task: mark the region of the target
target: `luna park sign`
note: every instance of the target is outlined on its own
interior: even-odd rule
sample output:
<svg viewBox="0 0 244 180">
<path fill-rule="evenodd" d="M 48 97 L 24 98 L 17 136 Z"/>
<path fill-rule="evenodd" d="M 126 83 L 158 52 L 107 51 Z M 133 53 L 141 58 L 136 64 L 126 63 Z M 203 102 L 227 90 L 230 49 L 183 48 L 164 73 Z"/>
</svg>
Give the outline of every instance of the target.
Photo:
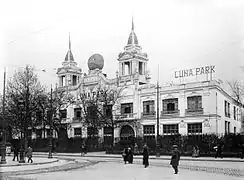
<svg viewBox="0 0 244 180">
<path fill-rule="evenodd" d="M 180 78 L 194 76 L 202 75 L 206 74 L 210 74 L 215 73 L 215 65 L 212 65 L 203 67 L 188 69 L 176 71 L 174 72 L 175 78 Z"/>
</svg>

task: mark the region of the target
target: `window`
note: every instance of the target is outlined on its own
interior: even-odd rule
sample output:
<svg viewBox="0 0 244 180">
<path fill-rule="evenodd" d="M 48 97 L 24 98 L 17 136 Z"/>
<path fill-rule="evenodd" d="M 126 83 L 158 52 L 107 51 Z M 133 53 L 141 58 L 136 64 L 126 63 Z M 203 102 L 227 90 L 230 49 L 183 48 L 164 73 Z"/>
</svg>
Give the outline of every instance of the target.
<svg viewBox="0 0 244 180">
<path fill-rule="evenodd" d="M 178 124 L 166 124 L 164 125 L 163 126 L 163 134 L 166 135 L 179 134 L 179 128 Z"/>
<path fill-rule="evenodd" d="M 104 113 L 105 117 L 111 118 L 112 116 L 112 105 L 106 105 L 108 106 L 104 106 Z"/>
<path fill-rule="evenodd" d="M 74 74 L 72 78 L 73 86 L 77 85 L 77 76 L 75 75 Z"/>
<path fill-rule="evenodd" d="M 104 136 L 112 136 L 113 132 L 113 131 L 112 127 L 104 127 L 103 131 L 104 129 Z"/>
<path fill-rule="evenodd" d="M 236 134 L 236 127 L 234 127 L 234 134 Z"/>
<path fill-rule="evenodd" d="M 66 118 L 67 114 L 67 110 L 66 109 L 64 110 L 60 110 L 60 117 L 63 118 L 61 119 Z"/>
<path fill-rule="evenodd" d="M 144 135 L 155 135 L 155 126 L 153 125 L 144 125 L 143 127 Z"/>
<path fill-rule="evenodd" d="M 230 103 L 225 100 L 225 115 L 226 117 L 230 117 Z"/>
<path fill-rule="evenodd" d="M 65 86 L 65 76 L 61 76 L 61 86 Z"/>
<path fill-rule="evenodd" d="M 139 62 L 139 74 L 142 75 L 143 73 L 143 62 Z"/>
<path fill-rule="evenodd" d="M 178 98 L 172 98 L 170 99 L 164 99 L 163 102 L 163 114 L 174 113 L 178 112 Z"/>
<path fill-rule="evenodd" d="M 38 139 L 42 138 L 42 129 L 36 129 L 36 138 Z"/>
<path fill-rule="evenodd" d="M 133 103 L 124 103 L 126 104 L 121 104 L 121 114 L 124 114 L 133 113 Z"/>
<path fill-rule="evenodd" d="M 234 120 L 236 120 L 236 107 L 234 105 L 233 109 L 234 108 L 233 112 L 234 116 Z"/>
<path fill-rule="evenodd" d="M 187 104 L 188 110 L 198 110 L 202 109 L 202 97 L 200 96 L 190 96 L 192 97 L 187 97 Z"/>
<path fill-rule="evenodd" d="M 225 132 L 226 134 L 230 133 L 230 122 L 226 121 L 225 122 Z"/>
<path fill-rule="evenodd" d="M 75 108 L 74 111 L 74 115 L 76 119 L 82 118 L 81 117 L 81 108 Z"/>
<path fill-rule="evenodd" d="M 81 136 L 82 134 L 82 129 L 80 128 L 74 128 L 74 136 Z"/>
<path fill-rule="evenodd" d="M 89 136 L 93 136 L 93 135 L 97 136 L 98 135 L 98 131 L 97 128 L 92 127 L 88 127 L 87 130 L 87 135 Z"/>
<path fill-rule="evenodd" d="M 151 101 L 144 101 L 143 104 L 143 114 L 146 115 L 155 114 L 154 104 L 154 100 L 149 100 Z"/>
<path fill-rule="evenodd" d="M 188 134 L 201 134 L 202 132 L 202 123 L 191 123 L 193 124 L 188 124 Z"/>
</svg>

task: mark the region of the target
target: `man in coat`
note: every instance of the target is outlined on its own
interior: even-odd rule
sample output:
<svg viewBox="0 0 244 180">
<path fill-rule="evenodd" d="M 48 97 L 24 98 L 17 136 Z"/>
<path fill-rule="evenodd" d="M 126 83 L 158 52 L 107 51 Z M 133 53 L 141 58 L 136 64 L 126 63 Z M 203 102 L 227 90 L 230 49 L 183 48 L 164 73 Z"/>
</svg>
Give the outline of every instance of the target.
<svg viewBox="0 0 244 180">
<path fill-rule="evenodd" d="M 173 149 L 171 159 L 170 166 L 171 164 L 175 172 L 175 174 L 178 174 L 178 168 L 180 157 L 180 151 L 178 150 L 178 146 L 177 145 L 173 145 Z"/>
<path fill-rule="evenodd" d="M 149 150 L 147 145 L 145 144 L 143 147 L 143 164 L 146 169 L 149 165 L 149 159 L 148 161 L 149 157 Z"/>
</svg>

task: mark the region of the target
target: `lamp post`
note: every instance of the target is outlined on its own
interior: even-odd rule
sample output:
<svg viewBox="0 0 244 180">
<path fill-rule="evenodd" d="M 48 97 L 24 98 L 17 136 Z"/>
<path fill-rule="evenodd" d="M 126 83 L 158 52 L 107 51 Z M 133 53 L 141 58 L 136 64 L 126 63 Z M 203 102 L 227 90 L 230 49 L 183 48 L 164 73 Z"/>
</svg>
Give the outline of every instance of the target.
<svg viewBox="0 0 244 180">
<path fill-rule="evenodd" d="M 1 151 L 2 149 L 1 154 L 1 164 L 6 164 L 6 144 L 5 140 L 6 142 L 5 136 L 6 138 L 5 129 L 5 123 L 4 125 L 5 119 L 5 90 L 6 74 L 6 70 L 4 67 L 4 80 L 3 95 L 3 99 L 2 114 L 2 142 Z"/>
<path fill-rule="evenodd" d="M 23 137 L 23 133 L 26 133 L 22 131 L 25 131 L 25 124 L 21 125 L 23 126 L 21 134 L 20 150 L 20 158 L 19 163 L 25 163 L 24 152 L 24 142 L 25 144 L 24 140 L 25 141 Z M 21 117 L 20 119 L 22 122 L 22 107 L 24 106 L 24 102 L 22 98 L 20 98 L 18 102 L 18 106 L 20 109 L 20 113 Z M 24 123 L 23 121 L 22 123 Z"/>
<path fill-rule="evenodd" d="M 156 91 L 157 89 L 156 93 L 157 91 L 157 128 L 156 143 L 156 157 L 160 157 L 160 151 L 159 136 L 159 87 L 160 89 L 159 84 L 159 82 L 157 81 Z"/>
<path fill-rule="evenodd" d="M 48 158 L 52 158 L 52 134 L 53 128 L 52 130 L 53 124 L 52 118 L 53 114 L 53 110 L 52 107 L 53 109 L 52 104 L 52 85 L 51 87 L 51 93 L 50 106 L 50 110 L 51 108 L 50 113 L 49 120 L 50 126 L 49 125 L 50 129 L 49 137 L 50 135 L 49 140 L 49 151 Z"/>
</svg>

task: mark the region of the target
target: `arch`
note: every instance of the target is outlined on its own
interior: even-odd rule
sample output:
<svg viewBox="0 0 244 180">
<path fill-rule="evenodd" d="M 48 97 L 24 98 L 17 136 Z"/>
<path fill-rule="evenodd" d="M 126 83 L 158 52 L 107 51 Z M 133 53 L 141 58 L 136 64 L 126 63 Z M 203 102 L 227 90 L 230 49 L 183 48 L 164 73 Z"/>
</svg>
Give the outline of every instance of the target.
<svg viewBox="0 0 244 180">
<path fill-rule="evenodd" d="M 120 139 L 123 140 L 129 140 L 134 138 L 135 136 L 135 132 L 133 128 L 132 127 L 128 125 L 125 125 L 121 127 L 120 134 Z"/>
</svg>

